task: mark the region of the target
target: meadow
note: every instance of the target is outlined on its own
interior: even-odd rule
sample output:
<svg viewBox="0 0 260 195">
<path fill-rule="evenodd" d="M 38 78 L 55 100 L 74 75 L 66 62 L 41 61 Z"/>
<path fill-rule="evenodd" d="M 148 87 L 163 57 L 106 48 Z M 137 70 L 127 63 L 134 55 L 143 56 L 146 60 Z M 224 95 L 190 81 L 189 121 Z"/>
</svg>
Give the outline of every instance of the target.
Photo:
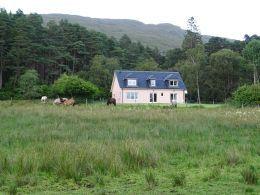
<svg viewBox="0 0 260 195">
<path fill-rule="evenodd" d="M 119 105 L 115 107 L 102 104 L 77 105 L 73 107 L 56 106 L 28 101 L 1 101 L 0 106 L 0 192 L 14 194 L 147 194 L 243 194 L 247 193 L 260 194 L 260 108 L 247 108 L 239 109 L 228 106 L 186 106 L 175 108 L 154 105 L 144 106 Z"/>
</svg>

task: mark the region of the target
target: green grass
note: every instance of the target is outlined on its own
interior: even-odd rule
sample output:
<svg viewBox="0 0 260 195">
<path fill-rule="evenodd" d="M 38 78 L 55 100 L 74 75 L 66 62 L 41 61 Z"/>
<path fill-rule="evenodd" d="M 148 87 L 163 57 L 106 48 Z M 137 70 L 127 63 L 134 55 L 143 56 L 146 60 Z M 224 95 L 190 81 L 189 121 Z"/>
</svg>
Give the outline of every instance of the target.
<svg viewBox="0 0 260 195">
<path fill-rule="evenodd" d="M 115 107 L 102 104 L 78 105 L 74 107 L 66 107 L 27 101 L 0 102 L 0 189 L 1 193 L 51 194 L 55 193 L 80 194 L 92 193 L 101 194 L 151 194 L 173 193 L 184 194 L 243 194 L 247 193 L 260 194 L 259 180 L 260 164 L 260 108 L 251 108 L 237 109 L 223 105 L 205 106 L 181 106 L 176 109 L 162 105 L 122 105 Z"/>
</svg>

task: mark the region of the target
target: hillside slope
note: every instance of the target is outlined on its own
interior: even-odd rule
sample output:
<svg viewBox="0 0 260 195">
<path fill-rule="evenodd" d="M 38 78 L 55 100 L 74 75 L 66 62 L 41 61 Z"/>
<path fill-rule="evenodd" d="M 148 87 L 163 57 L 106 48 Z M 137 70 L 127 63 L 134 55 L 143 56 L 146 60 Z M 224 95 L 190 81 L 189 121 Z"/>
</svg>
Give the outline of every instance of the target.
<svg viewBox="0 0 260 195">
<path fill-rule="evenodd" d="M 108 36 L 112 36 L 118 39 L 123 35 L 126 34 L 134 41 L 139 41 L 148 46 L 153 47 L 157 47 L 161 50 L 167 50 L 173 48 L 177 48 L 181 47 L 182 42 L 184 38 L 185 31 L 179 27 L 171 24 L 166 23 L 154 25 L 155 24 L 145 24 L 141 22 L 135 20 L 121 19 L 102 19 L 94 18 L 63 14 L 42 14 L 43 19 L 45 24 L 50 20 L 59 21 L 62 19 L 66 19 L 72 23 L 77 23 L 89 29 L 92 29 L 107 34 Z M 203 40 L 206 41 L 209 39 L 209 36 L 203 36 Z"/>
</svg>

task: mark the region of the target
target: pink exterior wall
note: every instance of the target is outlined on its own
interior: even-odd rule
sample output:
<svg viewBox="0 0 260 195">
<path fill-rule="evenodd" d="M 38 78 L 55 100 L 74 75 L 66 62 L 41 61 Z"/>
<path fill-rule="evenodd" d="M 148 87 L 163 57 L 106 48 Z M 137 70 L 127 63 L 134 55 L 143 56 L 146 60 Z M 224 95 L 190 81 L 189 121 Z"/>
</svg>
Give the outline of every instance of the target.
<svg viewBox="0 0 260 195">
<path fill-rule="evenodd" d="M 115 98 L 117 103 L 122 103 L 122 89 L 120 88 L 118 80 L 116 76 L 115 77 L 115 73 L 114 75 L 111 88 L 112 96 L 114 98 Z"/>
<path fill-rule="evenodd" d="M 156 93 L 157 95 L 157 102 L 152 102 L 155 103 L 161 103 L 170 104 L 170 94 L 172 93 L 176 93 L 177 95 L 177 103 L 185 103 L 185 94 L 184 90 L 176 89 L 152 89 L 146 88 L 148 89 L 131 88 L 127 88 L 121 89 L 118 82 L 117 78 L 114 74 L 113 82 L 111 87 L 112 97 L 116 99 L 117 103 L 151 103 L 150 100 L 150 93 Z M 127 92 L 137 92 L 139 97 L 135 100 L 131 100 L 127 99 Z"/>
<path fill-rule="evenodd" d="M 123 103 L 151 103 L 150 100 L 150 93 L 156 93 L 157 95 L 157 102 L 152 102 L 155 103 L 163 103 L 170 104 L 170 94 L 172 93 L 176 93 L 177 95 L 177 103 L 185 103 L 185 98 L 183 90 L 171 89 L 132 89 L 126 88 L 128 89 L 123 89 L 123 94 L 124 96 Z M 127 92 L 137 92 L 138 94 L 138 98 L 135 100 L 131 100 L 127 99 Z"/>
</svg>

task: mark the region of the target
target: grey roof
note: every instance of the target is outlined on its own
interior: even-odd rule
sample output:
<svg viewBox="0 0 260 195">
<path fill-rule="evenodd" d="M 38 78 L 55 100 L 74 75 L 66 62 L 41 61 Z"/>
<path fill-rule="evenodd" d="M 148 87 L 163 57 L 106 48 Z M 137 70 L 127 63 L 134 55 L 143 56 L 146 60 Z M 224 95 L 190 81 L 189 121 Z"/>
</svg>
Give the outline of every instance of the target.
<svg viewBox="0 0 260 195">
<path fill-rule="evenodd" d="M 121 88 L 132 88 L 134 87 L 127 86 L 127 79 L 129 79 L 133 78 L 137 79 L 137 86 L 133 88 L 148 88 L 165 89 L 172 88 L 186 90 L 186 87 L 183 81 L 179 72 L 171 72 L 151 71 L 132 71 L 120 70 L 116 70 L 115 73 L 117 77 L 120 87 Z M 178 86 L 174 87 L 169 87 L 169 84 L 168 80 L 178 80 Z M 154 87 L 150 87 L 149 79 L 150 80 L 155 78 L 156 82 L 156 86 Z"/>
</svg>

